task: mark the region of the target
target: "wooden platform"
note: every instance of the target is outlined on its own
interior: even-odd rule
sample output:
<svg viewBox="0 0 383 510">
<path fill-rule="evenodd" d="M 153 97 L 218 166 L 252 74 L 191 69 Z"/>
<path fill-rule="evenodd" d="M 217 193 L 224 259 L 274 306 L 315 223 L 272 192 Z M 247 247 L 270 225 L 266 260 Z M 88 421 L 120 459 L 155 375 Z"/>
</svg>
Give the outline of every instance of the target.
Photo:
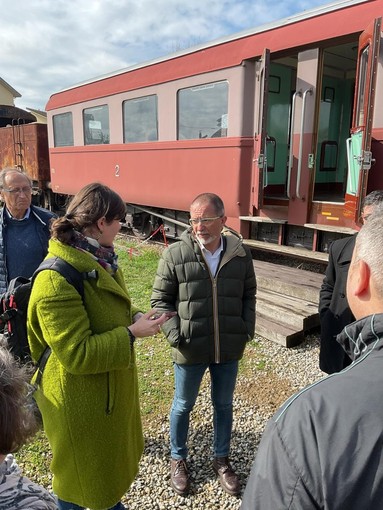
<svg viewBox="0 0 383 510">
<path fill-rule="evenodd" d="M 254 265 L 257 281 L 257 303 L 256 334 L 276 342 L 286 347 L 296 346 L 303 341 L 305 333 L 319 325 L 319 315 L 318 311 L 319 291 L 325 275 L 254 259 Z"/>
<path fill-rule="evenodd" d="M 320 263 L 327 265 L 328 261 L 328 254 L 326 253 L 314 251 L 302 248 L 298 248 L 287 246 L 270 243 L 263 241 L 254 240 L 250 239 L 244 239 L 243 242 L 251 248 L 267 252 L 273 252 L 277 254 L 284 255 L 291 257 L 298 258 L 306 261 Z"/>
</svg>

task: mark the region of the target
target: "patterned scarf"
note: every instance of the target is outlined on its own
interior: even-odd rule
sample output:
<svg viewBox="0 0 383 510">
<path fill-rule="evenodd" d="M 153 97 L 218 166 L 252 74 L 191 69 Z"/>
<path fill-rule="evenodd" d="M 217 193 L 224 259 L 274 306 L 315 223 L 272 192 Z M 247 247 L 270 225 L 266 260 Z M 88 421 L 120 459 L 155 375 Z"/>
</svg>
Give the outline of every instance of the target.
<svg viewBox="0 0 383 510">
<path fill-rule="evenodd" d="M 68 244 L 81 251 L 89 253 L 106 271 L 112 275 L 116 273 L 118 266 L 117 261 L 118 257 L 114 250 L 114 246 L 106 247 L 100 245 L 97 240 L 85 236 L 81 233 L 75 230 L 74 231 L 74 235 Z"/>
</svg>

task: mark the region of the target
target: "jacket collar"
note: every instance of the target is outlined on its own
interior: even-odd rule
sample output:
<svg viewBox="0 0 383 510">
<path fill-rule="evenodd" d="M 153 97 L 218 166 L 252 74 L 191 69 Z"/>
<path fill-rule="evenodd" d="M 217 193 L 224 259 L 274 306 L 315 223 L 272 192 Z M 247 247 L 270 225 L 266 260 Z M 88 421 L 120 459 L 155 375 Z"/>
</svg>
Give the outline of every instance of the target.
<svg viewBox="0 0 383 510">
<path fill-rule="evenodd" d="M 37 208 L 32 204 L 31 204 L 29 210 L 30 208 L 30 212 L 29 216 L 32 214 L 42 225 L 46 226 L 47 222 L 42 219 L 39 213 L 39 209 Z M 7 223 L 8 213 L 7 215 L 5 204 L 4 204 L 0 211 L 0 222 L 1 224 L 5 224 Z"/>
<path fill-rule="evenodd" d="M 365 354 L 374 349 L 381 349 L 383 346 L 383 313 L 368 316 L 352 323 L 344 328 L 342 332 L 337 336 L 337 340 L 342 346 L 350 358 L 354 361 L 358 359 Z"/>
<path fill-rule="evenodd" d="M 242 240 L 241 236 L 234 231 L 224 229 L 221 235 L 223 240 L 223 246 L 224 258 L 228 257 L 229 259 L 235 256 L 246 256 L 246 252 L 242 244 Z M 191 227 L 190 227 L 181 234 L 180 239 L 190 246 L 196 254 L 202 253 L 200 247 L 194 235 Z"/>
</svg>

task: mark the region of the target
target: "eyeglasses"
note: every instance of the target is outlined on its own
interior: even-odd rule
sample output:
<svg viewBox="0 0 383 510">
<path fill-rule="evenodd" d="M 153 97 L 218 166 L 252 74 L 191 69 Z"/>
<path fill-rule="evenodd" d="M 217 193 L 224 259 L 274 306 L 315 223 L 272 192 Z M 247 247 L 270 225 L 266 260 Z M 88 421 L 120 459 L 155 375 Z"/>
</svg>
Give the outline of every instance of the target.
<svg viewBox="0 0 383 510">
<path fill-rule="evenodd" d="M 3 188 L 3 191 L 14 195 L 23 193 L 26 195 L 30 194 L 32 192 L 32 188 L 30 186 L 26 186 L 21 188 L 17 188 L 9 189 Z"/>
<path fill-rule="evenodd" d="M 190 218 L 189 220 L 189 224 L 192 226 L 196 225 L 199 223 L 201 223 L 201 225 L 208 226 L 209 226 L 216 220 L 220 218 L 222 218 L 222 216 L 215 216 L 217 217 L 205 218 Z"/>
</svg>

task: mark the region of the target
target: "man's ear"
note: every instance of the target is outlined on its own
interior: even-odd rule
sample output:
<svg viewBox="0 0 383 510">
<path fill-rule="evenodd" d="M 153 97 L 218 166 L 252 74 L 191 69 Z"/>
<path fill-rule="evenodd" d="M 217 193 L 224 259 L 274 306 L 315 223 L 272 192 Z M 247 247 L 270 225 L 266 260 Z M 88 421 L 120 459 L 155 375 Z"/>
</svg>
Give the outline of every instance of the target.
<svg viewBox="0 0 383 510">
<path fill-rule="evenodd" d="M 371 274 L 369 266 L 362 259 L 357 262 L 358 267 L 356 270 L 354 281 L 354 287 L 353 291 L 354 295 L 359 296 L 368 290 L 370 285 L 370 278 Z"/>
</svg>

